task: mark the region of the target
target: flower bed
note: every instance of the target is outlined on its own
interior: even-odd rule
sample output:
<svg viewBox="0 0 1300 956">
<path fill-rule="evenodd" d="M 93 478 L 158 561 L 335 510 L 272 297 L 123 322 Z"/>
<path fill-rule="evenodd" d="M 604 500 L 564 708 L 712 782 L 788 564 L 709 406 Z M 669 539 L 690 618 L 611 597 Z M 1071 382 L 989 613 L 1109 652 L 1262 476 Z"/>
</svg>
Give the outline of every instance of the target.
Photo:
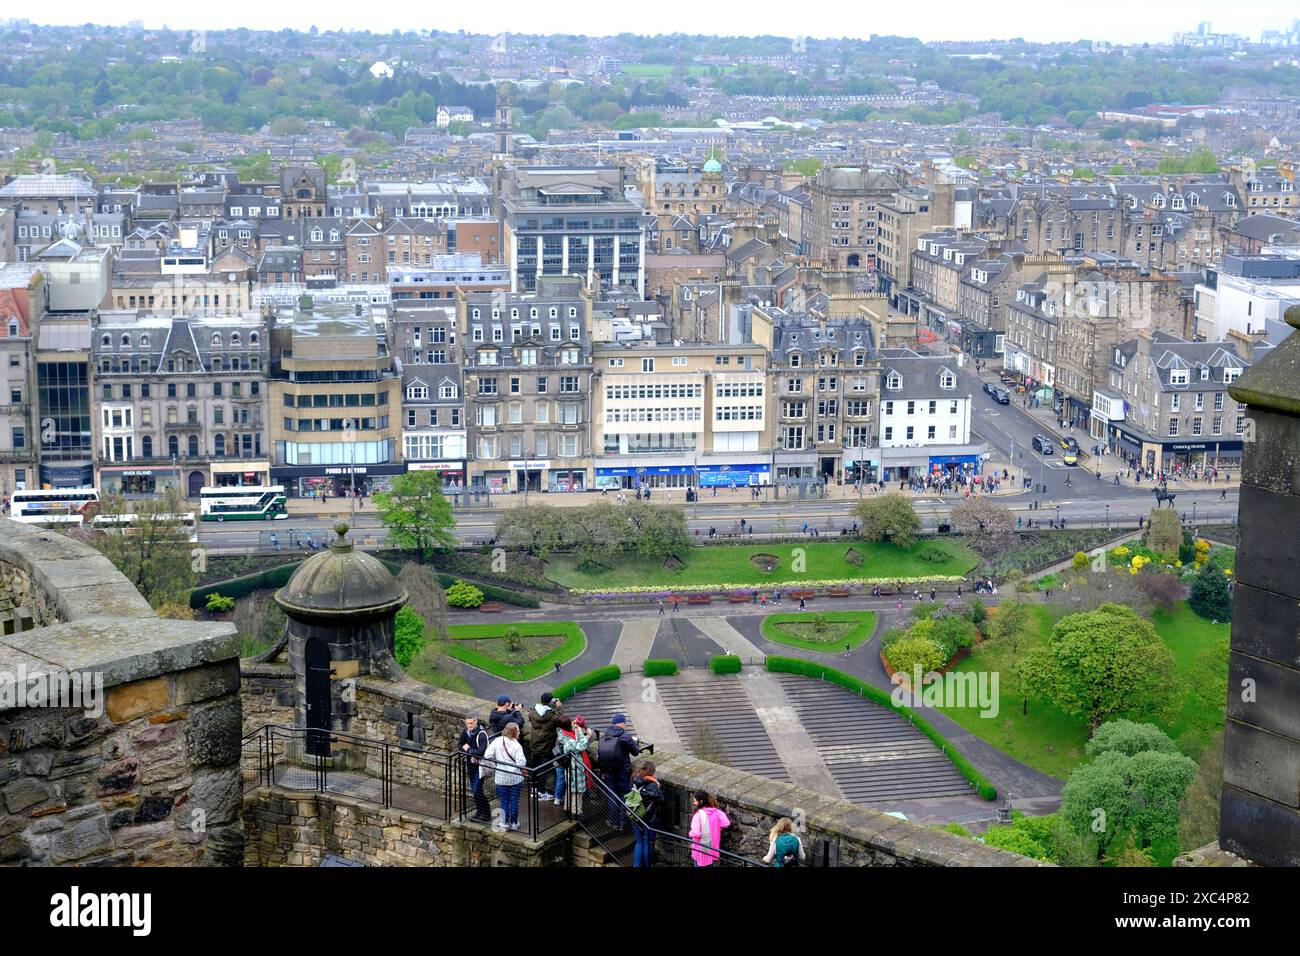
<svg viewBox="0 0 1300 956">
<path fill-rule="evenodd" d="M 571 589 L 570 594 L 596 600 L 617 600 L 632 596 L 636 597 L 647 596 L 663 598 L 675 593 L 724 593 L 744 590 L 746 585 L 735 583 L 685 585 L 669 589 L 658 586 L 630 586 L 614 588 L 588 589 Z M 868 577 L 844 580 L 812 580 L 800 582 L 801 590 L 821 588 L 843 588 L 847 586 L 859 589 L 876 586 L 894 586 L 900 582 L 904 587 L 912 587 L 969 584 L 966 576 L 948 575 L 944 576 L 903 577 Z"/>
</svg>

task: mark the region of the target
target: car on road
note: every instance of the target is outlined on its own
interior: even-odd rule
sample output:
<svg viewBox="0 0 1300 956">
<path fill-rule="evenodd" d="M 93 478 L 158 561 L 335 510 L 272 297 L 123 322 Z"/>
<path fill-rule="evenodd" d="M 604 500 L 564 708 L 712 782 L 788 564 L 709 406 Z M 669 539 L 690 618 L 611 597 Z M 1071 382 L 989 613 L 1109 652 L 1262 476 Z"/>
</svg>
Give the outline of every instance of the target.
<svg viewBox="0 0 1300 956">
<path fill-rule="evenodd" d="M 986 394 L 992 396 L 998 387 L 992 382 L 986 380 L 983 384 L 983 389 Z"/>
<path fill-rule="evenodd" d="M 1073 451 L 1066 449 L 1068 450 L 1063 451 L 1062 460 L 1066 465 L 1075 466 L 1078 464 L 1078 460 L 1077 451 Z"/>
<path fill-rule="evenodd" d="M 1053 454 L 1053 442 L 1047 436 L 1041 435 L 1035 435 L 1032 440 L 1032 444 L 1033 450 L 1045 456 L 1049 456 Z"/>
<path fill-rule="evenodd" d="M 1010 395 L 1005 389 L 995 388 L 991 393 L 992 398 L 998 403 L 1004 405 L 1010 405 Z"/>
<path fill-rule="evenodd" d="M 1079 446 L 1077 441 L 1074 437 L 1065 436 L 1060 439 L 1061 446 L 1066 451 L 1077 455 L 1079 451 Z"/>
</svg>

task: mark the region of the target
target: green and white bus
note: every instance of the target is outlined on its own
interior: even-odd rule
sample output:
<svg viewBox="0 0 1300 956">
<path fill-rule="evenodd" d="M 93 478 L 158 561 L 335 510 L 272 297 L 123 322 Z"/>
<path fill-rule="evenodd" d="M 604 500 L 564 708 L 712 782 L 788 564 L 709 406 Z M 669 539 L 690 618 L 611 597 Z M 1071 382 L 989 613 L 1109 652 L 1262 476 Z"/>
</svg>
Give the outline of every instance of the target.
<svg viewBox="0 0 1300 956">
<path fill-rule="evenodd" d="M 268 520 L 288 518 L 285 490 L 282 485 L 270 486 L 250 486 L 204 487 L 200 490 L 200 516 L 202 521 L 251 520 Z"/>
</svg>

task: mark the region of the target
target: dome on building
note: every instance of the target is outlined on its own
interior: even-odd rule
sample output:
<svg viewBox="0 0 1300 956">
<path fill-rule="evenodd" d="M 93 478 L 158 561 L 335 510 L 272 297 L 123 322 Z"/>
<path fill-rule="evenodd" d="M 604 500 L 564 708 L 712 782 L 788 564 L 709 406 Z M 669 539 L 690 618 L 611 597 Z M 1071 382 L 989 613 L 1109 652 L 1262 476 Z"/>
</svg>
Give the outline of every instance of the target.
<svg viewBox="0 0 1300 956">
<path fill-rule="evenodd" d="M 276 592 L 275 600 L 291 618 L 334 618 L 348 616 L 393 614 L 406 602 L 408 595 L 384 564 L 374 557 L 354 549 L 352 543 L 346 539 L 348 525 L 341 523 L 335 526 L 338 538 L 325 553 L 314 555 L 302 563 L 285 586 Z"/>
<path fill-rule="evenodd" d="M 722 164 L 715 158 L 711 156 L 702 166 L 702 171 L 706 173 L 717 173 L 722 172 Z"/>
</svg>

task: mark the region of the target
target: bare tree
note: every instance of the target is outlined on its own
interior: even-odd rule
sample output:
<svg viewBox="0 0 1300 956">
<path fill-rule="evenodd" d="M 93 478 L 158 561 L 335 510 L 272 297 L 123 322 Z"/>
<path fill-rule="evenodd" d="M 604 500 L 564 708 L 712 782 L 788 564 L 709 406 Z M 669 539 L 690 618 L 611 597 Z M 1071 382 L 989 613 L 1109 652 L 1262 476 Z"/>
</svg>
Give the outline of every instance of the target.
<svg viewBox="0 0 1300 956">
<path fill-rule="evenodd" d="M 155 497 L 129 501 L 112 494 L 101 501 L 99 515 L 119 520 L 83 527 L 75 534 L 110 560 L 113 564 L 155 608 L 172 603 L 184 603 L 188 592 L 198 581 L 193 565 L 190 527 L 176 519 L 185 509 L 176 489 L 172 488 Z"/>
<path fill-rule="evenodd" d="M 1010 510 L 984 496 L 975 496 L 963 501 L 953 508 L 950 514 L 950 522 L 955 530 L 963 536 L 970 547 L 982 556 L 988 557 L 1006 550 L 1015 539 L 1015 520 Z"/>
</svg>

